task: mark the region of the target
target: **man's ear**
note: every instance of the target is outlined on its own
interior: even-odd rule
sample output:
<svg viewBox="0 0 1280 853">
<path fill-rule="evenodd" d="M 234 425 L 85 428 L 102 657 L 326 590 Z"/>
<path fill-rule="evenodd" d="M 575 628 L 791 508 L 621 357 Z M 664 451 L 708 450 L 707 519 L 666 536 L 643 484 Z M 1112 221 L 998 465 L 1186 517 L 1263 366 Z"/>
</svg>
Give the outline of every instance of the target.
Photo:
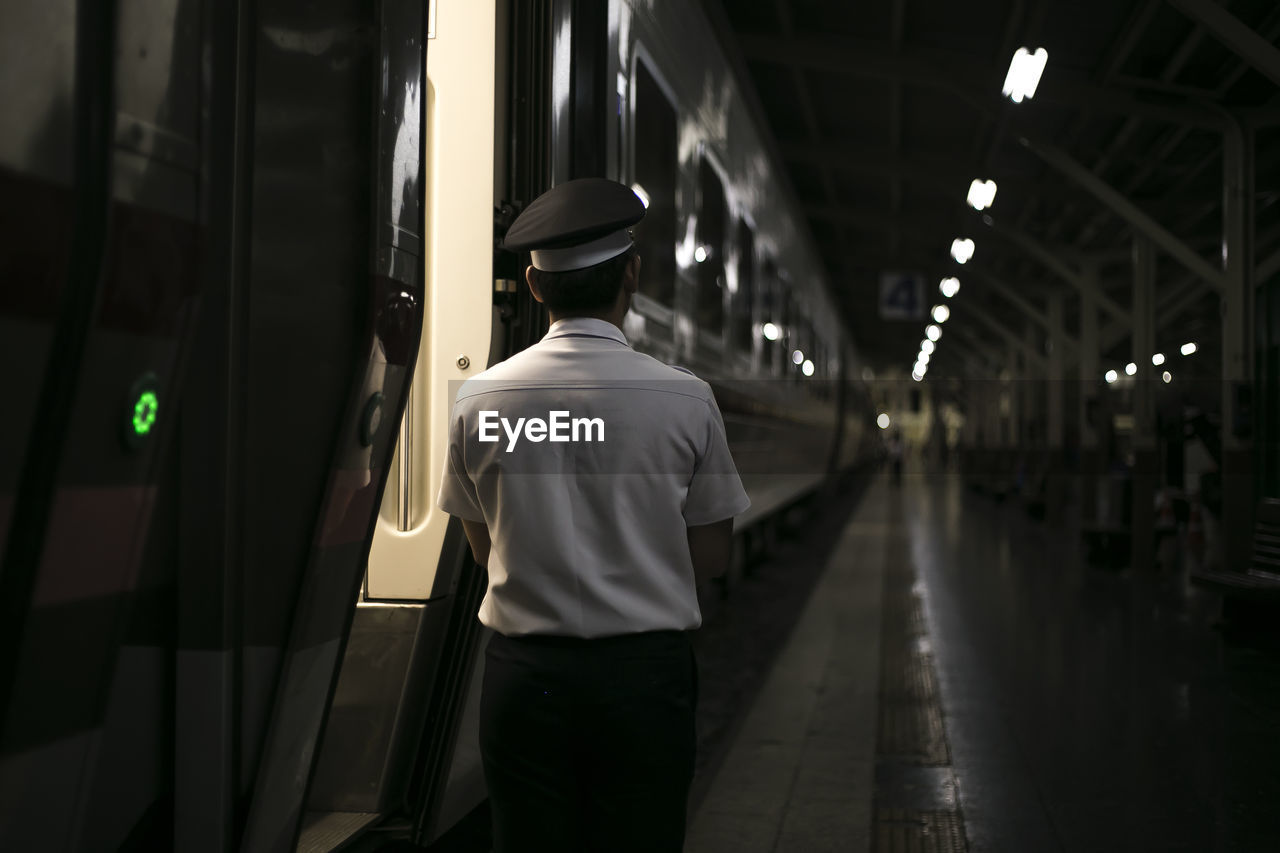
<svg viewBox="0 0 1280 853">
<path fill-rule="evenodd" d="M 544 300 L 536 283 L 533 274 L 534 268 L 531 264 L 526 270 L 526 280 L 533 298 L 541 304 Z"/>
<path fill-rule="evenodd" d="M 640 270 L 642 265 L 641 256 L 637 253 L 632 255 L 624 270 L 623 281 L 623 286 L 626 291 L 633 294 L 638 291 Z"/>
</svg>

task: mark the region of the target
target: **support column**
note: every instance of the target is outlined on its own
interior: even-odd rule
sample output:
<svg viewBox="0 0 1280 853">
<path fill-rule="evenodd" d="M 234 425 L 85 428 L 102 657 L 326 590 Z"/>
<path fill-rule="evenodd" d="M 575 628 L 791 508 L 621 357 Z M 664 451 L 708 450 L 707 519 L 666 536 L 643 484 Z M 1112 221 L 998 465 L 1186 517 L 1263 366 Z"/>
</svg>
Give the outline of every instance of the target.
<svg viewBox="0 0 1280 853">
<path fill-rule="evenodd" d="M 1155 527 L 1154 499 L 1159 469 L 1155 430 L 1154 391 L 1152 357 L 1155 331 L 1154 298 L 1156 263 L 1154 248 L 1150 240 L 1135 233 L 1132 250 L 1133 265 L 1132 346 L 1131 358 L 1137 367 L 1131 393 L 1133 424 L 1131 441 L 1134 459 L 1131 486 L 1131 566 L 1137 571 L 1149 571 L 1154 567 Z"/>
<path fill-rule="evenodd" d="M 1024 333 L 1025 348 L 1023 369 L 1018 380 L 1023 402 L 1022 408 L 1024 428 L 1023 441 L 1028 449 L 1042 450 L 1046 444 L 1046 407 L 1045 380 L 1048 370 L 1047 360 L 1038 365 L 1026 354 L 1032 352 L 1039 354 L 1044 352 L 1042 333 L 1033 323 L 1024 323 Z"/>
<path fill-rule="evenodd" d="M 1004 445 L 1006 449 L 1011 450 L 1017 447 L 1021 440 L 1021 417 L 1022 401 L 1019 391 L 1019 384 L 1023 374 L 1023 368 L 1019 359 L 1020 353 L 1015 341 L 1009 341 L 1006 350 L 1006 365 L 1001 372 L 1002 393 L 1007 400 L 1007 415 L 1005 419 Z"/>
<path fill-rule="evenodd" d="M 1225 282 L 1222 298 L 1222 434 L 1223 450 L 1221 535 L 1223 568 L 1228 571 L 1246 571 L 1251 557 L 1253 518 L 1256 503 L 1255 476 L 1252 464 L 1252 431 L 1253 305 L 1254 295 L 1252 260 L 1254 229 L 1253 205 L 1254 169 L 1253 134 L 1232 120 L 1224 135 L 1224 229 L 1223 250 Z"/>
<path fill-rule="evenodd" d="M 1059 521 L 1065 499 L 1065 490 L 1063 449 L 1065 428 L 1064 408 L 1065 332 L 1063 328 L 1063 295 L 1060 289 L 1055 288 L 1048 296 L 1047 312 L 1049 339 L 1048 366 L 1048 380 L 1046 384 L 1046 463 L 1045 502 L 1046 518 L 1051 522 Z"/>
<path fill-rule="evenodd" d="M 1111 390 L 1100 382 L 1098 357 L 1099 349 L 1098 308 L 1092 294 L 1098 283 L 1097 265 L 1089 265 L 1082 271 L 1085 279 L 1092 282 L 1093 287 L 1082 289 L 1080 295 L 1079 359 L 1078 364 L 1079 398 L 1077 410 L 1079 433 L 1079 475 L 1076 480 L 1079 495 L 1081 520 L 1085 522 L 1095 521 L 1097 517 L 1097 491 L 1102 468 L 1099 445 L 1102 411 L 1110 411 L 1109 407 L 1104 407 L 1099 395 Z"/>
</svg>

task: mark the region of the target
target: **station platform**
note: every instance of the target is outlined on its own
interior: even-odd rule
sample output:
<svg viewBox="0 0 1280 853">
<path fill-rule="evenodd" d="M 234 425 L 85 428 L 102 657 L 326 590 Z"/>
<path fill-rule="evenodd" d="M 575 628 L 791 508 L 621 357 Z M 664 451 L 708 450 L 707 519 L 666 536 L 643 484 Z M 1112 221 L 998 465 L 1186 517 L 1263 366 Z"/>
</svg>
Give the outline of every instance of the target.
<svg viewBox="0 0 1280 853">
<path fill-rule="evenodd" d="M 688 853 L 792 851 L 1191 851 L 1280 850 L 1280 662 L 1274 653 L 1225 641 L 1217 626 L 1218 594 L 1191 584 L 1184 569 L 1148 574 L 1099 570 L 1086 564 L 1078 530 L 1034 520 L 1015 502 L 999 503 L 966 490 L 957 474 L 907 474 L 899 485 L 878 474 L 845 521 L 784 644 L 695 795 L 686 846 Z"/>
</svg>

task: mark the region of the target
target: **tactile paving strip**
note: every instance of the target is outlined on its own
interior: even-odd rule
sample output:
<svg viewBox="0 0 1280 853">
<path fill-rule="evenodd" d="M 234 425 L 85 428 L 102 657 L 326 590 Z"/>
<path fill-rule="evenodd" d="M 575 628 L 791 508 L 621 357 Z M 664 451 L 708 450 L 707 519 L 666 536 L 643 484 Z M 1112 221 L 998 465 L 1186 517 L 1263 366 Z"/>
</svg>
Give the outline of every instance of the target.
<svg viewBox="0 0 1280 853">
<path fill-rule="evenodd" d="M 907 547 L 894 548 L 884 580 L 877 759 L 881 769 L 891 772 L 913 766 L 948 768 L 951 762 L 937 680 L 922 601 L 915 586 L 916 578 Z M 968 851 L 962 816 L 958 810 L 925 810 L 901 807 L 904 801 L 890 802 L 902 794 L 877 787 L 873 847 L 876 853 L 947 853 Z"/>
<path fill-rule="evenodd" d="M 968 850 L 962 821 L 958 813 L 949 811 L 926 811 L 903 809 L 885 808 L 877 809 L 874 842 L 874 849 L 880 853 L 963 853 Z"/>
</svg>

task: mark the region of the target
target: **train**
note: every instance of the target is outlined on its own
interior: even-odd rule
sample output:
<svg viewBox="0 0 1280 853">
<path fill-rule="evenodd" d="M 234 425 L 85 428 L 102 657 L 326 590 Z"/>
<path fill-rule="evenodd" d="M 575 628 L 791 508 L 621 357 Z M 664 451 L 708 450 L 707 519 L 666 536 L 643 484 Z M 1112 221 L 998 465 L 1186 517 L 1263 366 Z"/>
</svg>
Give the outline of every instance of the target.
<svg viewBox="0 0 1280 853">
<path fill-rule="evenodd" d="M 485 799 L 475 733 L 484 631 L 475 614 L 486 585 L 457 522 L 435 508 L 451 402 L 460 382 L 540 339 L 548 320 L 522 284 L 526 258 L 502 248 L 502 233 L 522 207 L 547 188 L 576 177 L 607 176 L 631 186 L 648 208 L 635 237 L 643 261 L 641 289 L 623 329 L 634 348 L 688 368 L 712 383 L 752 507 L 735 528 L 741 554 L 761 546 L 779 515 L 879 453 L 880 441 L 856 346 L 840 318 L 803 216 L 704 9 L 672 0 L 377 1 L 19 0 L 0 10 L 0 100 L 10 118 L 0 132 L 1 352 L 11 386 L 0 435 L 0 849 L 329 850 L 401 839 L 430 844 Z"/>
</svg>

